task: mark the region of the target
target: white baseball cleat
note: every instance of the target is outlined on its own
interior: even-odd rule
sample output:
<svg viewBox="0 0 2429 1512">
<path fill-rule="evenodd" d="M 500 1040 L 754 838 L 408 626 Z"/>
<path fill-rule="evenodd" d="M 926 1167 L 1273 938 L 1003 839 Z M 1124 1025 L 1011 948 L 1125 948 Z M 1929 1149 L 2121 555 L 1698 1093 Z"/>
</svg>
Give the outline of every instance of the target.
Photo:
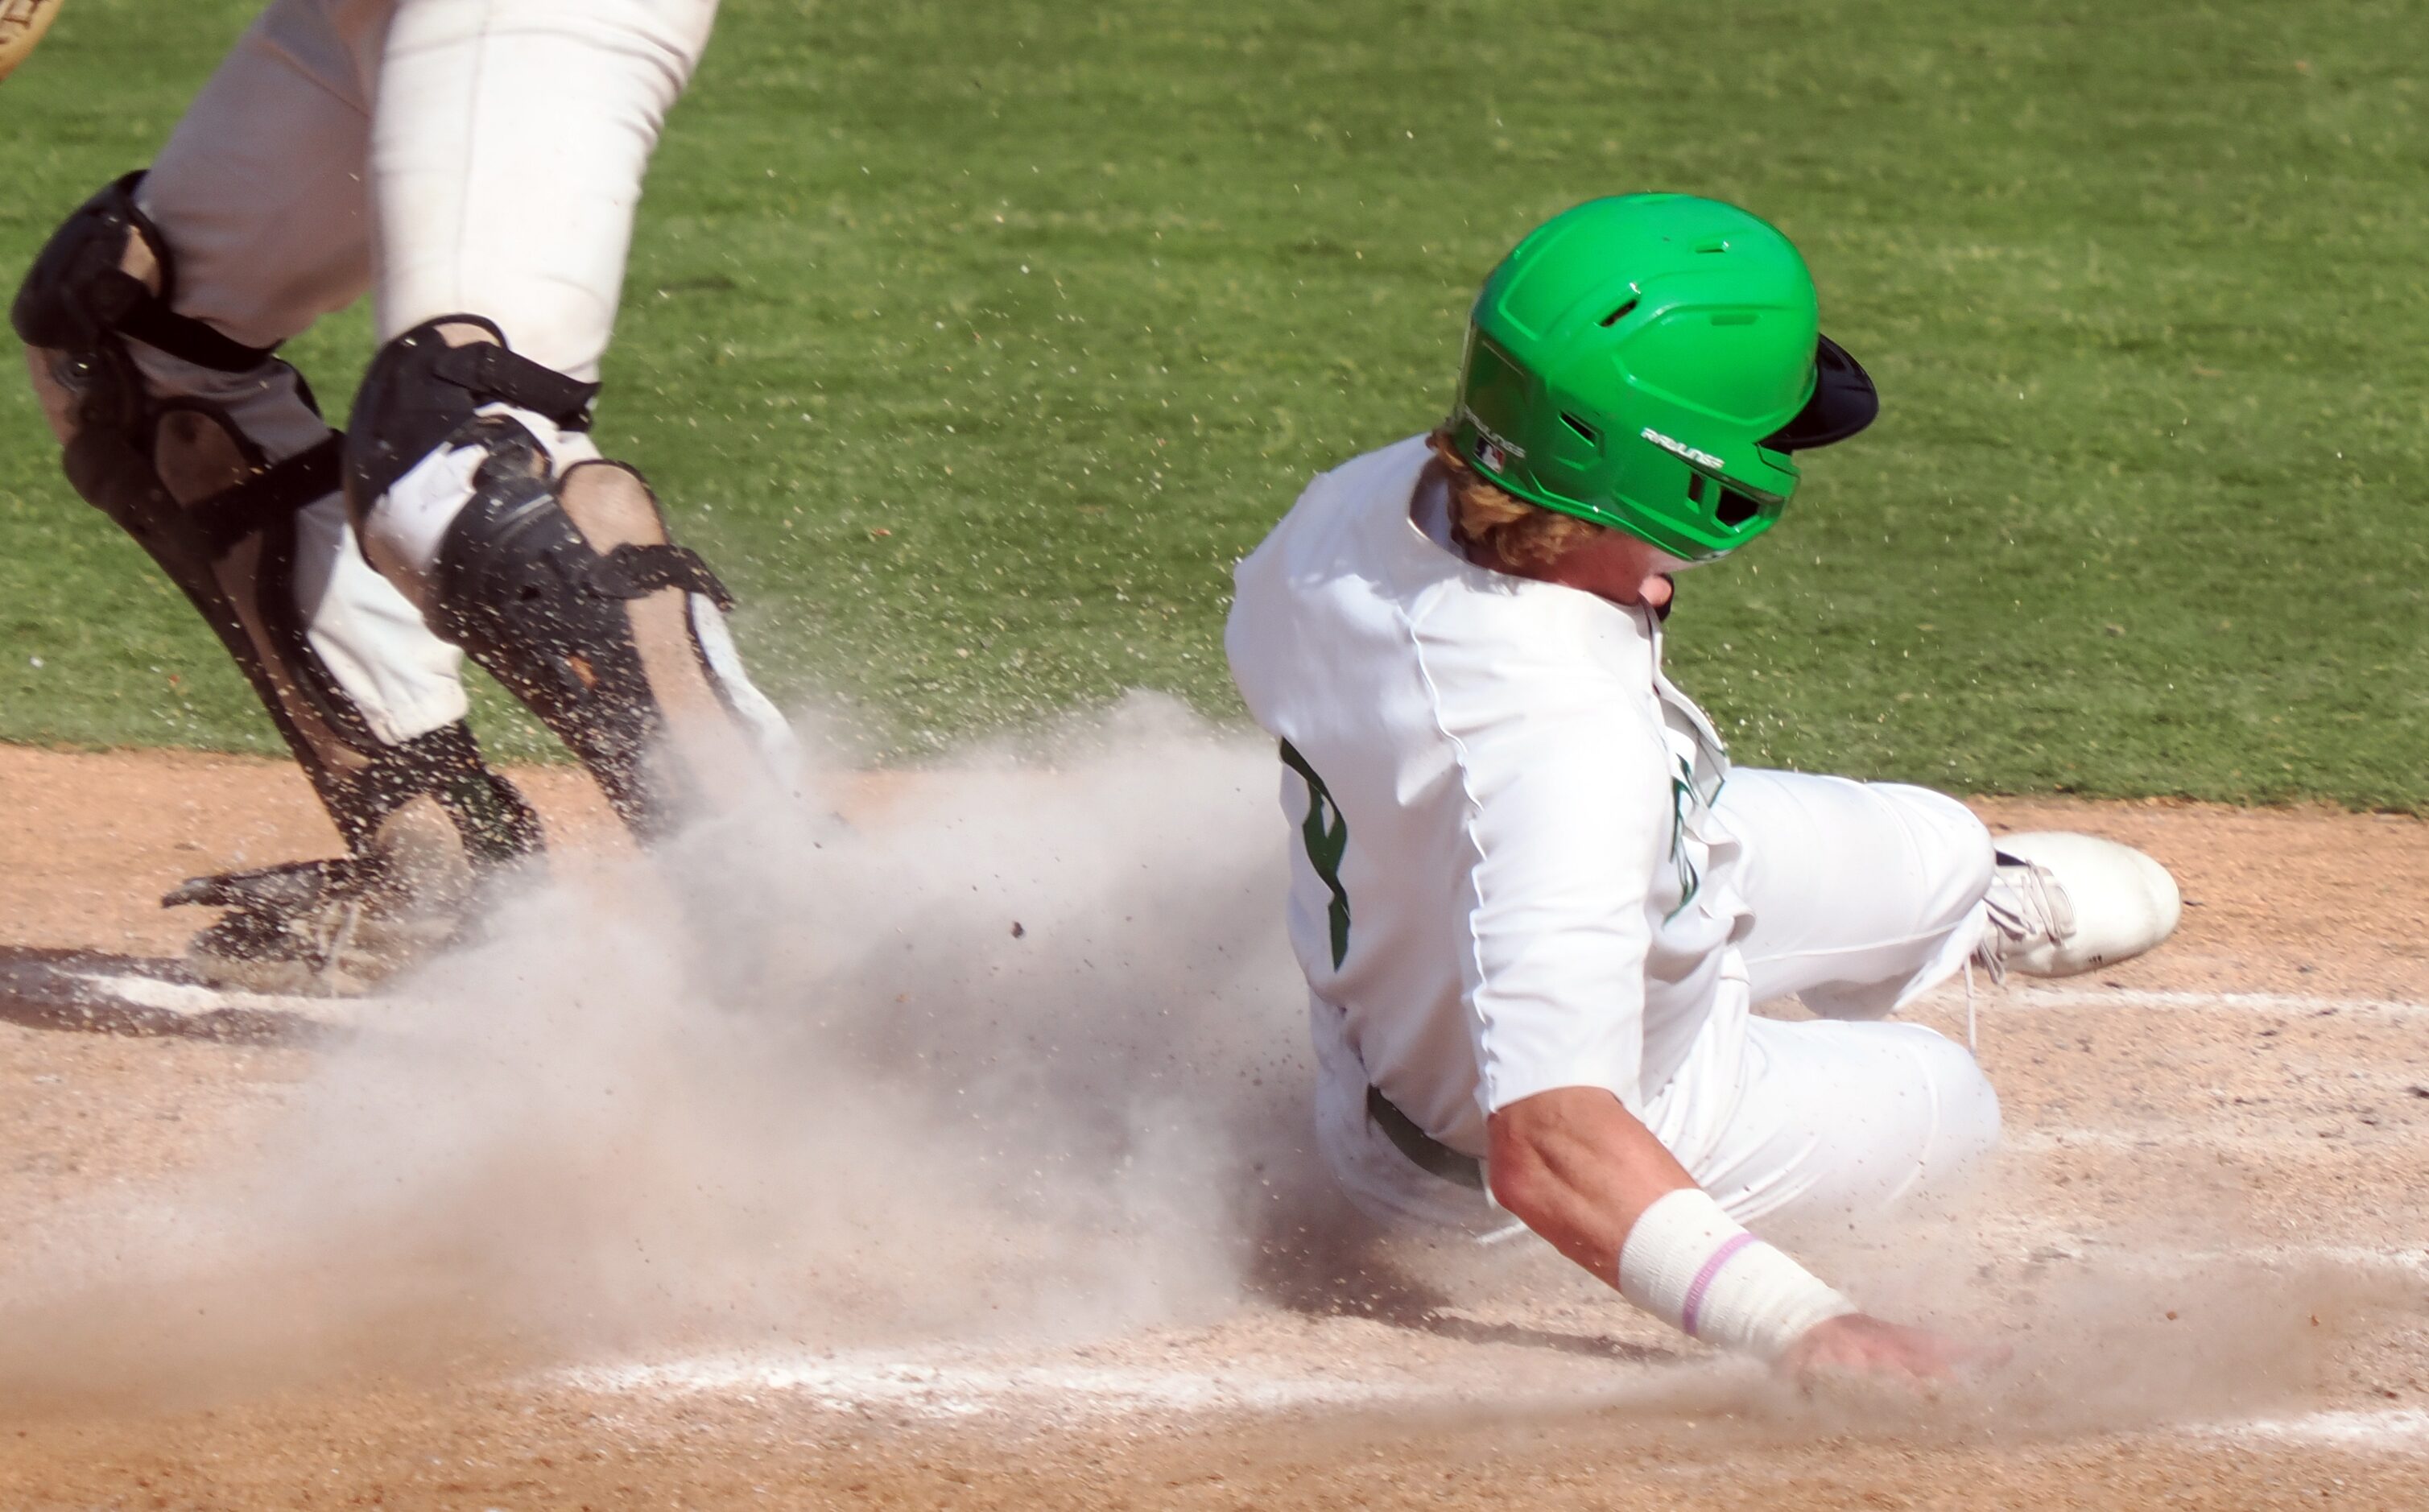
<svg viewBox="0 0 2429 1512">
<path fill-rule="evenodd" d="M 2118 963 L 2148 951 L 2173 934 L 2181 914 L 2180 891 L 2166 868 L 2129 845 L 2069 832 L 2035 832 L 1994 838 L 1998 864 L 1986 899 L 1991 923 L 1974 957 L 1998 981 L 2009 969 L 2039 977 L 2064 977 Z"/>
</svg>

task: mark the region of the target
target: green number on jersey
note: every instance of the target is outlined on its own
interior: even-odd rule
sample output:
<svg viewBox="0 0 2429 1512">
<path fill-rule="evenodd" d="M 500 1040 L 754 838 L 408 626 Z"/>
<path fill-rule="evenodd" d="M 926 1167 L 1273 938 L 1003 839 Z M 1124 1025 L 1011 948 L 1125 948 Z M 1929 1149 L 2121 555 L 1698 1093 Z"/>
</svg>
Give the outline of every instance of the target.
<svg viewBox="0 0 2429 1512">
<path fill-rule="evenodd" d="M 1348 839 L 1346 820 L 1322 779 L 1296 748 L 1284 739 L 1280 746 L 1281 760 L 1302 777 L 1310 792 L 1309 809 L 1300 828 L 1311 866 L 1330 891 L 1331 901 L 1328 911 L 1332 962 L 1337 971 L 1347 952 L 1350 913 L 1347 893 L 1338 874 Z"/>
<path fill-rule="evenodd" d="M 1700 889 L 1700 878 L 1687 847 L 1688 818 L 1695 797 L 1692 780 L 1692 769 L 1672 779 L 1674 809 L 1671 855 L 1681 893 L 1679 902 L 1665 918 L 1674 918 L 1694 900 Z"/>
</svg>

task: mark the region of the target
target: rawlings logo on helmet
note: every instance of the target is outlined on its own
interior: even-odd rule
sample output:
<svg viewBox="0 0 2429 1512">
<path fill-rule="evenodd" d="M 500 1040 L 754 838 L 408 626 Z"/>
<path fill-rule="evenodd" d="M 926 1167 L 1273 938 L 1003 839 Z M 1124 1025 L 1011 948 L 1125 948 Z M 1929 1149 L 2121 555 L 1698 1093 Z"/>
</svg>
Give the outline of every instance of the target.
<svg viewBox="0 0 2429 1512">
<path fill-rule="evenodd" d="M 1726 472 L 1726 464 L 1722 458 L 1677 440 L 1650 427 L 1644 427 L 1641 433 L 1643 439 L 1696 465 L 1717 472 Z"/>
</svg>

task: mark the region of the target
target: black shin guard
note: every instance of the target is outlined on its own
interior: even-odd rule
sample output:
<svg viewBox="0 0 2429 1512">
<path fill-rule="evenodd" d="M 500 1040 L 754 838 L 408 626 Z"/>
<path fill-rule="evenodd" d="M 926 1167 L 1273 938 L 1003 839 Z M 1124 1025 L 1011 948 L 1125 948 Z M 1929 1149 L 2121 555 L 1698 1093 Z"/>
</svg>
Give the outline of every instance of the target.
<svg viewBox="0 0 2429 1512">
<path fill-rule="evenodd" d="M 730 606 L 730 596 L 694 554 L 669 544 L 621 544 L 603 556 L 570 517 L 540 449 L 512 422 L 477 422 L 467 439 L 479 439 L 490 453 L 475 475 L 473 495 L 447 533 L 438 566 L 438 598 L 444 618 L 441 627 L 522 700 L 590 770 L 621 817 L 645 836 L 661 830 L 674 811 L 701 797 L 676 772 L 652 770 L 653 754 L 670 733 L 630 616 L 634 603 L 670 587 Z M 569 474 L 566 486 L 581 490 L 594 468 L 614 471 L 646 499 L 638 475 L 607 463 L 590 463 Z"/>
<path fill-rule="evenodd" d="M 561 428 L 583 428 L 595 390 L 511 353 L 487 320 L 454 315 L 415 328 L 383 348 L 366 376 L 348 442 L 347 490 L 359 523 L 404 474 L 438 448 L 475 448 L 483 454 L 464 504 L 444 535 L 430 587 L 440 629 L 517 696 L 585 763 L 622 819 L 643 838 L 658 837 L 743 762 L 765 769 L 783 726 L 728 656 L 721 666 L 709 647 L 725 644 L 720 618 L 732 598 L 696 553 L 670 543 L 657 502 L 636 472 L 615 462 L 582 462 L 556 476 L 547 449 L 517 420 L 478 412 L 492 403 L 537 413 Z"/>
</svg>

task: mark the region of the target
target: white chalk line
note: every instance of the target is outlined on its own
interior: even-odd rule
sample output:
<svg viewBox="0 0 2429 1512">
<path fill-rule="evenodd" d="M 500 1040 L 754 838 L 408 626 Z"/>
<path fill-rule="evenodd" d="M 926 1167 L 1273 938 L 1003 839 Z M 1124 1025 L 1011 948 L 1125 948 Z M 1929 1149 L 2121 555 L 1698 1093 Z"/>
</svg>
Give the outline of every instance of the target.
<svg viewBox="0 0 2429 1512">
<path fill-rule="evenodd" d="M 2260 1014 L 2320 1014 L 2344 1011 L 2408 1016 L 2429 1015 L 2429 1005 L 2409 1000 L 2330 995 L 2144 989 L 2024 987 L 1985 989 L 1976 996 L 1978 1012 L 2006 1013 L 2058 1009 L 2116 1007 L 2161 1010 L 2222 1010 Z M 350 1016 L 350 1007 L 381 1000 L 318 997 L 257 992 L 171 981 L 140 972 L 67 972 L 103 991 L 145 1007 L 191 1016 L 232 1008 L 286 1013 L 331 1021 Z M 1962 1008 L 1963 993 L 1944 985 L 1923 996 L 1919 1005 Z"/>
<path fill-rule="evenodd" d="M 141 1007 L 195 1018 L 228 1010 L 284 1014 L 334 1023 L 348 1016 L 345 1005 L 357 1000 L 258 993 L 168 980 L 137 972 L 75 972 L 69 973 L 103 992 Z"/>
<path fill-rule="evenodd" d="M 2319 1015 L 2336 1012 L 2374 1013 L 2404 1017 L 2429 1016 L 2429 1005 L 2409 1000 L 2305 994 L 2027 987 L 1982 991 L 1976 998 L 1976 1011 L 1991 1014 L 2089 1008 L 2223 1011 L 2269 1015 Z M 138 972 L 74 972 L 67 973 L 136 1005 L 194 1018 L 229 1009 L 291 1015 L 336 1025 L 354 1020 L 363 1006 L 382 1000 L 316 997 L 256 992 L 170 981 Z M 1942 986 L 1919 1000 L 1918 1005 L 1962 1008 L 1962 993 Z"/>
<path fill-rule="evenodd" d="M 1979 991 L 1975 999 L 1977 1011 L 1987 1013 L 2110 1007 L 2159 1010 L 2229 1011 L 2267 1015 L 2321 1014 L 2335 1012 L 2377 1013 L 2406 1017 L 2429 1015 L 2429 1004 L 2399 999 L 2252 992 L 2211 992 L 2130 989 L 2068 989 L 2029 987 Z M 1963 1008 L 1963 992 L 1942 987 L 1921 1000 L 1938 1007 Z"/>
<path fill-rule="evenodd" d="M 550 1384 L 597 1394 L 661 1399 L 725 1397 L 754 1403 L 770 1396 L 840 1415 L 889 1412 L 910 1420 L 942 1422 L 1019 1419 L 1069 1425 L 1156 1419 L 1266 1416 L 1300 1411 L 1457 1404 L 1489 1398 L 1498 1411 L 1524 1404 L 1506 1393 L 1423 1379 L 1380 1379 L 1264 1371 L 1245 1366 L 1198 1371 L 1046 1364 L 968 1365 L 870 1351 L 811 1359 L 719 1355 L 666 1363 L 582 1368 L 561 1372 Z M 2429 1456 L 2429 1409 L 2338 1408 L 2132 1431 L 2135 1437 L 2187 1437 L 2248 1444 L 2302 1445 Z M 1594 1396 L 1582 1390 L 1565 1395 L 1537 1392 L 1546 1404 L 1580 1404 Z"/>
<path fill-rule="evenodd" d="M 2429 1280 L 2429 1249 L 2360 1244 L 2258 1244 L 2229 1247 L 2176 1247 L 2127 1248 L 2069 1235 L 2052 1236 L 2036 1244 L 2029 1233 L 2015 1238 L 2016 1257 L 2031 1263 L 2080 1263 L 2100 1271 L 2173 1275 L 2213 1267 L 2241 1266 L 2281 1270 L 2318 1268 L 2353 1274 L 2402 1280 Z"/>
<path fill-rule="evenodd" d="M 2349 1127 L 2338 1127 L 2332 1136 L 2323 1135 L 2314 1124 L 2333 1121 L 2333 1115 L 2314 1115 L 2305 1122 L 2264 1133 L 2230 1129 L 2210 1130 L 2143 1123 L 2125 1127 L 2049 1126 L 2002 1133 L 2002 1148 L 2033 1155 L 2050 1155 L 2073 1150 L 2126 1152 L 2181 1150 L 2264 1155 L 2297 1148 L 2316 1150 L 2324 1146 L 2358 1146 L 2366 1136 Z M 2363 1125 L 2387 1138 L 2402 1138 L 2404 1129 Z"/>
<path fill-rule="evenodd" d="M 2270 1417 L 2198 1425 L 2189 1430 L 2194 1436 L 2247 1443 L 2295 1444 L 2429 1455 L 2429 1410 L 2408 1407 L 2389 1407 L 2371 1409 L 2328 1409 L 2284 1417 Z"/>
<path fill-rule="evenodd" d="M 851 1351 L 818 1357 L 716 1354 L 659 1363 L 579 1367 L 555 1375 L 554 1384 L 598 1394 L 655 1397 L 783 1395 L 824 1410 L 851 1413 L 884 1407 L 913 1417 L 950 1421 L 990 1414 L 1081 1419 L 1281 1413 L 1295 1410 L 1455 1400 L 1461 1391 L 1439 1383 L 1272 1371 L 1243 1364 L 1205 1371 L 1053 1363 L 985 1364 L 882 1351 Z"/>
</svg>

